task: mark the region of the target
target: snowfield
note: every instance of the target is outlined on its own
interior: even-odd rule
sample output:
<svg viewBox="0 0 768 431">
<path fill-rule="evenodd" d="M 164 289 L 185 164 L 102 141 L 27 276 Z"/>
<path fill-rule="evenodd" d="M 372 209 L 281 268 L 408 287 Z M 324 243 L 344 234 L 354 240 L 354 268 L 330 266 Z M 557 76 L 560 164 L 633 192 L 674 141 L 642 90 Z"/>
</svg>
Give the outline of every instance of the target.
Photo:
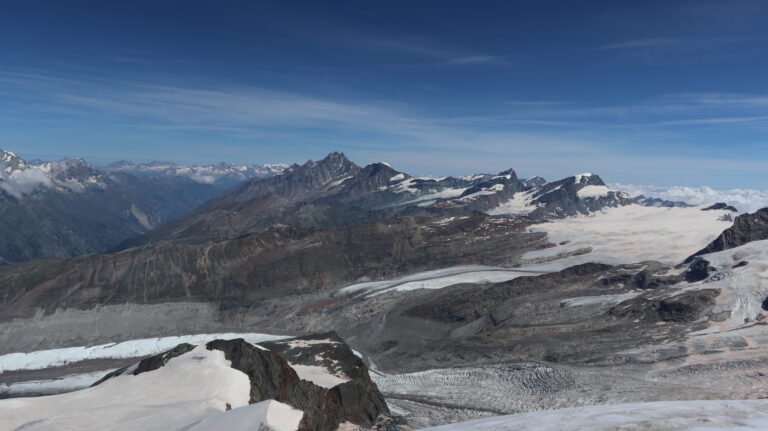
<svg viewBox="0 0 768 431">
<path fill-rule="evenodd" d="M 768 429 L 768 400 L 748 400 L 746 401 L 693 401 L 655 402 L 583 407 L 544 411 L 496 417 L 452 424 L 424 429 L 430 431 L 516 431 L 520 430 L 537 431 L 552 431 L 665 430 L 713 431 L 730 429 L 743 431 Z"/>
<path fill-rule="evenodd" d="M 360 283 L 354 284 L 340 289 L 337 294 L 343 295 L 362 291 L 367 292 L 369 296 L 374 296 L 389 292 L 399 292 L 420 289 L 440 289 L 450 286 L 464 283 L 481 284 L 502 282 L 525 276 L 534 276 L 544 273 L 535 269 L 528 269 L 524 268 L 516 269 L 476 265 L 467 265 L 422 272 L 389 280 Z"/>
<path fill-rule="evenodd" d="M 733 223 L 722 218 L 733 213 L 721 210 L 702 211 L 702 207 L 679 208 L 649 207 L 634 204 L 613 208 L 608 208 L 600 212 L 557 220 L 534 226 L 529 230 L 547 232 L 550 241 L 558 246 L 525 254 L 522 259 L 534 262 L 545 260 L 555 260 L 559 256 L 582 250 L 592 250 L 588 253 L 561 260 L 561 264 L 548 266 L 545 270 L 559 270 L 579 263 L 592 262 L 611 264 L 633 263 L 651 260 L 669 264 L 677 264 L 704 247 Z"/>
</svg>

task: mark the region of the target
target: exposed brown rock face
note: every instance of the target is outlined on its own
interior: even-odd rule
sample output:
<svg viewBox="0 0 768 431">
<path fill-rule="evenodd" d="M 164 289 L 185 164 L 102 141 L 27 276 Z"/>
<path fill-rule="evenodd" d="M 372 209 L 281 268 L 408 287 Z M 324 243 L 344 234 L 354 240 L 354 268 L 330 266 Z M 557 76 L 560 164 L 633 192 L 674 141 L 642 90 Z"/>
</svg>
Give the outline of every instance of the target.
<svg viewBox="0 0 768 431">
<path fill-rule="evenodd" d="M 767 207 L 750 214 L 743 214 L 736 217 L 732 226 L 724 231 L 719 236 L 703 249 L 695 253 L 686 259 L 686 263 L 692 261 L 696 256 L 725 250 L 737 247 L 753 241 L 768 239 L 768 209 Z"/>
<path fill-rule="evenodd" d="M 159 244 L 106 255 L 93 255 L 67 260 L 47 260 L 0 268 L 0 320 L 33 315 L 39 308 L 49 313 L 57 309 L 87 309 L 98 305 L 174 301 L 212 302 L 225 307 L 252 307 L 267 299 L 320 292 L 365 277 L 376 279 L 435 267 L 474 263 L 511 264 L 524 251 L 547 246 L 543 233 L 524 233 L 524 228 L 533 222 L 525 219 L 495 219 L 478 213 L 456 218 L 429 218 L 407 217 L 360 226 L 323 230 L 309 228 L 277 227 L 231 240 L 206 244 Z"/>
</svg>

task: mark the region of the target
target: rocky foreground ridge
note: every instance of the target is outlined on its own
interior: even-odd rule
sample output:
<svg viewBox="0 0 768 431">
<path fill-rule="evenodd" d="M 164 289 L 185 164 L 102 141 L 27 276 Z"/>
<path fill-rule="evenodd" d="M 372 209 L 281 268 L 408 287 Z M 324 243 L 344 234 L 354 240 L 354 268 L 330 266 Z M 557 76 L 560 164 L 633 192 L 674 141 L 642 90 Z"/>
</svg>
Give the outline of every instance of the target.
<svg viewBox="0 0 768 431">
<path fill-rule="evenodd" d="M 199 346 L 183 344 L 165 352 L 145 358 L 137 363 L 110 373 L 91 387 L 80 391 L 43 398 L 28 398 L 19 403 L 0 401 L 0 410 L 5 412 L 0 423 L 18 429 L 33 425 L 38 429 L 68 429 L 89 415 L 91 398 L 100 393 L 118 392 L 136 382 L 139 377 L 149 385 L 167 375 L 166 368 L 187 362 L 189 366 L 180 381 L 167 381 L 170 386 L 198 385 L 201 393 L 209 386 L 225 385 L 224 412 L 214 415 L 224 423 L 228 423 L 227 414 L 235 418 L 251 405 L 276 402 L 294 412 L 293 424 L 270 423 L 270 418 L 250 415 L 249 424 L 261 419 L 261 427 L 253 428 L 239 425 L 231 429 L 243 430 L 247 429 L 313 431 L 334 431 L 338 429 L 375 430 L 399 430 L 392 418 L 384 398 L 370 378 L 367 367 L 335 333 L 323 333 L 254 345 L 242 339 L 215 340 Z M 162 429 L 185 429 L 195 426 L 195 422 L 206 423 L 207 418 L 201 417 L 202 421 L 180 415 L 175 404 L 183 399 L 182 393 L 175 400 L 172 392 L 163 396 L 149 391 L 141 396 L 163 403 L 158 409 L 132 419 L 146 423 L 145 430 Z M 124 426 L 125 413 L 116 405 L 107 405 L 100 408 L 113 410 L 114 415 L 105 417 L 105 422 L 99 423 L 98 419 L 79 429 L 118 429 Z M 236 370 L 234 380 L 232 376 L 212 380 L 207 377 L 212 371 L 207 362 L 215 352 L 223 353 L 223 366 Z M 62 412 L 50 407 L 58 402 L 80 410 Z M 115 396 L 111 402 L 119 404 L 123 400 Z M 38 405 L 49 406 L 47 410 L 37 410 Z M 247 385 L 239 384 L 247 375 Z"/>
</svg>

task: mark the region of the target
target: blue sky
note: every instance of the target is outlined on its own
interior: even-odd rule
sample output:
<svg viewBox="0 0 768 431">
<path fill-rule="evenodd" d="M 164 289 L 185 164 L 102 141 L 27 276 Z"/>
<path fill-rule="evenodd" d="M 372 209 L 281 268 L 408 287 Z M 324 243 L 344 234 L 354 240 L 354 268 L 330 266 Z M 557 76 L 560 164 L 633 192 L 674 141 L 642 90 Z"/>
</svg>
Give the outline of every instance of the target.
<svg viewBox="0 0 768 431">
<path fill-rule="evenodd" d="M 159 159 L 191 163 L 232 162 L 301 162 L 338 149 L 360 164 L 380 160 L 413 174 L 455 175 L 515 168 L 521 176 L 540 175 L 553 178 L 593 170 L 610 182 L 768 188 L 768 5 L 760 1 L 574 1 L 374 2 L 222 1 L 42 2 L 29 0 L 4 2 L 0 20 L 0 146 L 28 157 L 56 158 L 79 155 L 97 164 L 124 158 L 139 161 Z"/>
</svg>

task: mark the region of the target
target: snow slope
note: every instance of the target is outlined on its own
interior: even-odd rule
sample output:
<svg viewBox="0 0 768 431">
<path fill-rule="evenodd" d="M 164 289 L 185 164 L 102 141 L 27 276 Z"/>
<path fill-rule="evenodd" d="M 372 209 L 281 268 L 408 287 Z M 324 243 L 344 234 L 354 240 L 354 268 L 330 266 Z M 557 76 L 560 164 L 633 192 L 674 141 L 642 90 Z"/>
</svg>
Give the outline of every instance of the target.
<svg viewBox="0 0 768 431">
<path fill-rule="evenodd" d="M 278 431 L 293 431 L 297 429 L 304 413 L 287 405 L 273 400 L 268 400 L 256 404 L 240 407 L 227 412 L 217 414 L 210 416 L 187 431 L 212 431 L 216 430 L 239 431 L 265 431 L 269 430 Z"/>
<path fill-rule="evenodd" d="M 223 352 L 199 346 L 192 351 L 171 360 L 163 367 L 155 371 L 136 375 L 124 375 L 109 380 L 97 386 L 65 394 L 34 398 L 19 398 L 0 401 L 0 429 L 9 430 L 41 431 L 46 430 L 65 431 L 108 430 L 117 431 L 162 431 L 187 429 L 212 415 L 225 411 L 228 405 L 234 408 L 248 405 L 250 394 L 250 382 L 247 375 L 230 367 Z M 253 424 L 255 418 L 251 417 L 249 421 Z M 287 426 L 279 429 L 292 429 Z"/>
<path fill-rule="evenodd" d="M 199 344 L 218 339 L 231 339 L 242 338 L 251 343 L 256 343 L 287 338 L 290 337 L 256 333 L 222 333 L 220 334 L 198 334 L 133 340 L 117 343 L 112 343 L 95 346 L 83 346 L 55 349 L 25 353 L 12 353 L 0 356 L 0 374 L 8 371 L 41 369 L 65 365 L 71 363 L 94 359 L 123 358 L 132 358 L 153 355 L 172 348 L 182 343 Z"/>
<path fill-rule="evenodd" d="M 520 430 L 543 431 L 660 430 L 684 430 L 697 431 L 730 429 L 743 431 L 768 429 L 768 400 L 750 400 L 746 401 L 692 401 L 658 402 L 594 406 L 535 412 L 482 419 L 423 429 L 430 431 L 515 431 Z"/>
</svg>

